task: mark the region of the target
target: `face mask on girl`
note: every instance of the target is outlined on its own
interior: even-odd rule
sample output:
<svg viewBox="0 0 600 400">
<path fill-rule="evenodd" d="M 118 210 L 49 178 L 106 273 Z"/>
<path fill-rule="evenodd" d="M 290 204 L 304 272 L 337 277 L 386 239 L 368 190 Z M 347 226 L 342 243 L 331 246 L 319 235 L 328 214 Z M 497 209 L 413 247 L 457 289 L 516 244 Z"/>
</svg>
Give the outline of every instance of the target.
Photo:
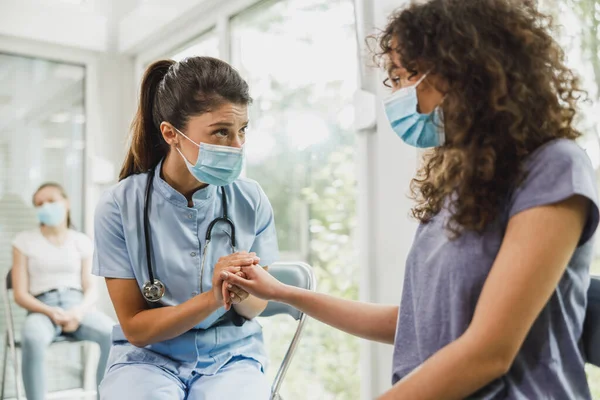
<svg viewBox="0 0 600 400">
<path fill-rule="evenodd" d="M 405 143 L 418 148 L 426 148 L 437 147 L 443 144 L 445 140 L 445 135 L 439 105 L 431 114 L 422 114 L 417 111 L 418 103 L 417 88 L 428 75 L 424 74 L 415 85 L 410 86 L 399 89 L 384 101 L 385 112 L 392 128 L 396 133 Z"/>
<path fill-rule="evenodd" d="M 38 220 L 44 225 L 51 227 L 55 227 L 61 224 L 65 220 L 67 210 L 63 202 L 48 202 L 36 208 Z"/>
</svg>

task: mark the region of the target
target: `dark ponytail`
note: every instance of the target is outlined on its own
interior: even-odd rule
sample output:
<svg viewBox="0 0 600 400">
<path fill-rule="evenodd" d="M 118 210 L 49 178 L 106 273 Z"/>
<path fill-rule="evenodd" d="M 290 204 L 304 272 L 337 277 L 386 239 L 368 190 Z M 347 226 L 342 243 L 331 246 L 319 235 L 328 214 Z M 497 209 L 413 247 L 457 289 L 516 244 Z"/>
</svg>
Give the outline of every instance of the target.
<svg viewBox="0 0 600 400">
<path fill-rule="evenodd" d="M 164 140 L 160 131 L 160 118 L 158 124 L 155 121 L 156 95 L 160 86 L 163 82 L 165 76 L 175 61 L 169 60 L 160 60 L 149 66 L 146 71 L 142 82 L 138 109 L 131 126 L 132 134 L 130 147 L 119 176 L 119 181 L 131 175 L 147 171 L 156 166 L 161 159 L 168 153 L 168 145 Z"/>
<path fill-rule="evenodd" d="M 141 85 L 139 106 L 131 127 L 132 133 L 130 147 L 119 176 L 120 181 L 131 175 L 146 172 L 157 165 L 169 153 L 169 146 L 164 139 L 160 130 L 160 124 L 165 120 L 181 130 L 185 129 L 189 118 L 206 112 L 225 103 L 248 105 L 251 101 L 248 86 L 235 69 L 223 61 L 209 57 L 191 57 L 178 62 L 171 60 L 161 60 L 154 63 L 147 68 Z"/>
</svg>

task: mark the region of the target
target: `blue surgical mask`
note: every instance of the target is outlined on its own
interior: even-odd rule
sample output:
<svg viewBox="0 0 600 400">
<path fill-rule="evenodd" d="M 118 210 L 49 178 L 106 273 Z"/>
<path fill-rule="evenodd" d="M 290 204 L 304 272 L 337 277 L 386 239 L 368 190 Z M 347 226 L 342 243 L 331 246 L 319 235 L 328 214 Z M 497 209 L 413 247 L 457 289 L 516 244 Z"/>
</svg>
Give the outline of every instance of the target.
<svg viewBox="0 0 600 400">
<path fill-rule="evenodd" d="M 422 114 L 417 111 L 418 104 L 417 89 L 418 85 L 424 80 L 427 74 L 424 74 L 415 85 L 399 89 L 384 102 L 385 111 L 392 128 L 396 133 L 405 143 L 418 148 L 426 148 L 437 147 L 443 144 L 445 140 L 445 135 L 441 115 L 441 110 L 437 106 L 432 114 Z"/>
<path fill-rule="evenodd" d="M 186 164 L 191 174 L 199 181 L 210 185 L 221 186 L 229 185 L 239 177 L 243 168 L 244 154 L 243 148 L 239 148 L 201 143 L 197 144 L 176 128 L 175 129 L 184 137 L 199 147 L 198 157 L 196 163 L 192 164 L 188 161 L 180 150 L 176 148 Z"/>
<path fill-rule="evenodd" d="M 65 219 L 67 211 L 65 205 L 61 202 L 47 202 L 41 206 L 36 208 L 37 212 L 37 216 L 40 222 L 45 225 L 51 227 L 55 227 L 61 224 Z"/>
</svg>

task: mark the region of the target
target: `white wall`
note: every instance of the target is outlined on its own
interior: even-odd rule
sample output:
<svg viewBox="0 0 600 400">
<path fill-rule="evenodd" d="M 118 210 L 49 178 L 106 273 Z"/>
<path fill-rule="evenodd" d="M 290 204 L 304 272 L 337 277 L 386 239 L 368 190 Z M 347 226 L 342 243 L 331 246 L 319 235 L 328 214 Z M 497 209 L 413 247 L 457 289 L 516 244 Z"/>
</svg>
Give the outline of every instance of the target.
<svg viewBox="0 0 600 400">
<path fill-rule="evenodd" d="M 89 234 L 93 236 L 93 212 L 101 193 L 116 181 L 116 177 L 124 158 L 130 122 L 135 111 L 135 96 L 133 60 L 129 57 L 113 53 L 100 55 L 96 58 L 96 78 L 91 77 L 95 82 L 92 86 L 94 100 L 89 106 L 89 113 L 95 115 L 94 120 L 90 121 L 90 127 L 88 143 L 88 159 L 92 166 L 88 174 L 87 221 L 86 225 Z M 100 295 L 99 307 L 116 320 L 116 316 L 108 295 L 103 279 L 97 278 Z"/>
<path fill-rule="evenodd" d="M 50 43 L 56 43 L 82 49 L 101 51 L 106 50 L 107 30 L 107 17 L 98 13 L 91 5 L 85 6 L 78 6 L 57 2 L 50 2 L 31 0 L 3 0 L 0 4 L 0 34 L 15 37 Z"/>
</svg>

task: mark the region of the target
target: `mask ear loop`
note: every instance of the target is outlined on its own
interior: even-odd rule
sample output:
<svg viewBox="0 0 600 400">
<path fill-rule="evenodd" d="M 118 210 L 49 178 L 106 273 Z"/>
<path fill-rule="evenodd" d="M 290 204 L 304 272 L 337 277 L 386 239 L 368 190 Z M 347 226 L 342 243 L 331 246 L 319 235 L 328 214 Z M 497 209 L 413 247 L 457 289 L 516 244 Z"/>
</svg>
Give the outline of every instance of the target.
<svg viewBox="0 0 600 400">
<path fill-rule="evenodd" d="M 200 145 L 195 142 L 177 128 L 171 124 L 172 127 L 180 134 L 188 140 L 194 144 L 199 148 L 200 148 Z M 187 159 L 182 152 L 178 147 L 175 147 L 178 152 L 186 163 L 187 164 L 190 166 L 193 166 L 193 164 L 187 160 Z"/>
<path fill-rule="evenodd" d="M 200 145 L 194 141 L 192 140 L 186 135 L 177 128 L 173 126 L 174 129 L 180 134 L 188 140 L 194 144 L 198 147 L 200 148 Z"/>
<path fill-rule="evenodd" d="M 418 80 L 414 86 L 414 87 L 418 87 L 425 79 L 431 72 L 433 69 L 434 68 L 430 68 L 427 72 L 424 73 L 422 77 Z"/>
<path fill-rule="evenodd" d="M 180 155 L 184 161 L 188 166 L 193 167 L 193 164 L 187 160 L 187 159 L 178 147 L 175 147 L 176 150 Z"/>
</svg>

